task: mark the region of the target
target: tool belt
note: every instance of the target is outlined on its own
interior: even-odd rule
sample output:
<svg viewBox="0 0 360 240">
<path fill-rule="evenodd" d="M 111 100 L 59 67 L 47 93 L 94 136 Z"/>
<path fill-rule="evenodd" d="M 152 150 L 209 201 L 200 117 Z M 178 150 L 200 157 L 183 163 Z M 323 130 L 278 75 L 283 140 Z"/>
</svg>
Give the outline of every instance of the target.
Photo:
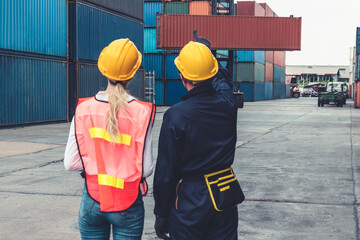
<svg viewBox="0 0 360 240">
<path fill-rule="evenodd" d="M 246 199 L 243 193 L 239 183 L 235 176 L 231 167 L 226 169 L 204 175 L 205 179 L 214 207 L 218 211 L 223 211 L 235 206 L 241 203 Z"/>
</svg>

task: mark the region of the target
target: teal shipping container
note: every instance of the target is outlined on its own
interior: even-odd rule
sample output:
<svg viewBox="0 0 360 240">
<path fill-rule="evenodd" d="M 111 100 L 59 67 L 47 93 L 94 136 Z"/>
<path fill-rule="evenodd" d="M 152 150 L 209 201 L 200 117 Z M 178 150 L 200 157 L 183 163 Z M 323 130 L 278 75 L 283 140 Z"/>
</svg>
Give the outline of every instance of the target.
<svg viewBox="0 0 360 240">
<path fill-rule="evenodd" d="M 156 13 L 161 14 L 163 13 L 163 3 L 159 2 L 148 2 L 144 3 L 144 23 L 145 27 L 156 27 Z"/>
<path fill-rule="evenodd" d="M 82 4 L 77 4 L 77 37 L 76 41 L 77 53 L 77 58 L 80 60 L 90 60 L 97 61 L 101 51 L 114 40 L 121 38 L 129 38 L 136 46 L 141 53 L 143 53 L 144 37 L 143 25 L 142 22 L 137 21 L 125 18 L 106 11 L 104 10 Z M 103 26 L 110 26 L 108 27 L 101 27 Z"/>
<path fill-rule="evenodd" d="M 290 85 L 286 85 L 286 91 L 285 96 L 286 98 L 290 98 L 291 97 L 290 92 Z"/>
<path fill-rule="evenodd" d="M 241 82 L 240 85 L 239 89 L 244 92 L 244 100 L 249 102 L 250 101 L 260 101 L 265 100 L 265 83 L 261 83 L 245 82 Z"/>
<path fill-rule="evenodd" d="M 282 83 L 285 84 L 285 68 L 281 68 L 281 67 L 275 65 L 273 66 L 274 76 L 274 82 Z"/>
<path fill-rule="evenodd" d="M 265 64 L 265 51 L 253 51 L 243 50 L 241 51 L 236 51 L 236 61 L 239 62 L 257 62 L 263 64 Z"/>
<path fill-rule="evenodd" d="M 265 82 L 265 100 L 272 100 L 273 98 L 273 82 Z"/>
<path fill-rule="evenodd" d="M 286 98 L 286 85 L 282 83 L 281 84 L 281 96 L 282 100 L 284 98 Z"/>
<path fill-rule="evenodd" d="M 181 101 L 181 97 L 185 95 L 187 92 L 187 91 L 183 85 L 182 81 L 180 80 L 174 80 L 170 81 L 167 81 L 166 84 L 166 98 L 165 105 L 173 105 Z"/>
<path fill-rule="evenodd" d="M 135 97 L 139 100 L 144 101 L 145 99 L 145 89 L 144 91 L 145 85 L 145 73 L 144 69 L 140 68 L 136 73 L 133 78 L 130 82 L 127 87 L 127 89 L 131 95 Z"/>
<path fill-rule="evenodd" d="M 236 81 L 241 82 L 264 82 L 265 80 L 265 66 L 264 64 L 256 63 L 236 63 Z"/>
<path fill-rule="evenodd" d="M 161 79 L 163 76 L 163 55 L 157 54 L 144 54 L 143 61 L 144 67 L 146 72 L 151 71 L 155 71 L 155 78 L 157 79 Z"/>
<path fill-rule="evenodd" d="M 159 80 L 156 80 L 155 83 L 155 104 L 158 105 L 164 105 L 164 86 L 163 81 Z"/>
<path fill-rule="evenodd" d="M 67 101 L 66 62 L 60 61 L 21 57 L 6 55 L 0 55 L 0 126 L 56 121 L 67 120 Z"/>
<path fill-rule="evenodd" d="M 97 64 L 79 63 L 78 68 L 78 96 L 79 98 L 90 97 L 96 95 L 99 91 L 103 91 L 106 89 L 107 85 L 107 78 L 101 74 L 101 73 L 98 68 Z"/>
<path fill-rule="evenodd" d="M 282 86 L 283 84 L 276 82 L 273 83 L 274 93 L 274 99 L 278 99 L 282 98 L 283 95 L 282 92 L 283 87 Z"/>
<path fill-rule="evenodd" d="M 360 27 L 357 27 L 356 38 L 356 52 L 358 56 L 360 53 Z"/>
<path fill-rule="evenodd" d="M 188 2 L 166 2 L 165 5 L 165 14 L 179 14 L 188 15 L 189 13 L 189 6 Z"/>
<path fill-rule="evenodd" d="M 59 1 L 39 0 L 2 0 L 0 4 L 0 50 L 3 49 L 43 54 L 64 57 L 66 57 L 67 51 L 67 1 L 57 0 Z"/>
<path fill-rule="evenodd" d="M 145 28 L 144 31 L 144 52 L 147 53 L 163 53 L 163 49 L 156 49 L 156 28 Z"/>
<path fill-rule="evenodd" d="M 167 55 L 165 56 L 166 60 L 166 71 L 165 69 L 166 75 L 166 79 L 179 79 L 180 77 L 176 66 L 174 62 L 175 58 L 179 55 L 175 54 L 177 55 Z"/>
<path fill-rule="evenodd" d="M 89 2 L 91 3 L 107 9 L 135 19 L 143 20 L 144 6 L 143 0 L 79 0 L 82 2 Z"/>
</svg>

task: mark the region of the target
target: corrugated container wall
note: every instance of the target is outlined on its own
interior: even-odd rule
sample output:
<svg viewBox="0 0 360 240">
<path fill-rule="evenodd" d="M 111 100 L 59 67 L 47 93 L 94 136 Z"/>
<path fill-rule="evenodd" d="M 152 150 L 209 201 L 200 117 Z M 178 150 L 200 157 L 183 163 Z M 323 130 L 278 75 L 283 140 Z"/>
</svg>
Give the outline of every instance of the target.
<svg viewBox="0 0 360 240">
<path fill-rule="evenodd" d="M 236 7 L 236 11 L 237 15 L 244 16 L 265 16 L 265 9 L 260 5 L 254 1 L 238 1 Z"/>
<path fill-rule="evenodd" d="M 189 2 L 189 15 L 211 15 L 212 11 L 212 9 L 211 2 L 207 1 L 193 1 Z"/>
<path fill-rule="evenodd" d="M 142 0 L 91 0 L 79 0 L 82 2 L 89 2 L 108 9 L 112 11 L 114 11 L 127 16 L 141 20 L 143 20 L 144 10 L 144 1 Z"/>
<path fill-rule="evenodd" d="M 145 71 L 155 71 L 155 78 L 157 79 L 161 79 L 163 76 L 163 55 L 155 54 L 145 54 L 143 60 Z"/>
<path fill-rule="evenodd" d="M 261 101 L 265 100 L 265 83 L 254 83 L 254 101 Z"/>
<path fill-rule="evenodd" d="M 236 51 L 237 58 L 236 56 L 236 61 L 241 62 L 256 62 L 260 63 L 265 64 L 265 51 L 254 51 L 245 50 L 241 51 Z"/>
<path fill-rule="evenodd" d="M 193 40 L 192 30 L 196 28 L 201 35 L 211 40 L 212 49 L 217 50 L 266 50 L 270 48 L 276 50 L 301 50 L 301 18 L 265 17 L 224 16 L 215 15 L 211 16 L 185 15 L 165 15 L 159 15 L 158 36 L 157 43 L 159 48 L 180 49 L 191 40 Z"/>
<path fill-rule="evenodd" d="M 141 53 L 143 53 L 144 37 L 143 24 L 140 22 L 125 18 L 103 10 L 82 4 L 77 4 L 77 58 L 81 60 L 94 60 L 96 62 L 102 49 L 115 39 L 124 38 L 129 38 L 136 46 Z M 110 27 L 102 27 L 104 26 L 112 26 Z"/>
<path fill-rule="evenodd" d="M 284 97 L 289 98 L 291 97 L 290 92 L 290 85 L 286 85 L 286 95 L 285 93 L 286 96 Z"/>
<path fill-rule="evenodd" d="M 274 61 L 274 51 L 265 51 L 265 58 L 266 62 L 268 62 L 273 63 Z"/>
<path fill-rule="evenodd" d="M 78 81 L 78 94 L 79 98 L 81 98 L 93 96 L 100 90 L 105 90 L 107 86 L 107 78 L 101 74 L 96 64 L 92 64 L 80 63 L 78 66 L 78 72 L 79 76 Z"/>
<path fill-rule="evenodd" d="M 272 100 L 273 98 L 273 84 L 275 83 L 271 82 L 265 82 L 265 100 Z"/>
<path fill-rule="evenodd" d="M 257 83 L 241 82 L 240 85 L 239 89 L 244 92 L 244 100 L 247 101 L 260 101 L 265 100 L 265 87 L 264 83 Z"/>
<path fill-rule="evenodd" d="M 156 28 L 145 28 L 144 31 L 144 52 L 147 53 L 161 53 L 165 51 L 162 49 L 157 49 L 156 46 Z"/>
<path fill-rule="evenodd" d="M 282 84 L 277 82 L 275 82 L 273 83 L 274 95 L 274 99 L 280 99 L 282 95 L 281 90 L 282 92 Z"/>
<path fill-rule="evenodd" d="M 188 15 L 189 13 L 189 4 L 186 2 L 166 2 L 165 5 L 165 13 L 168 14 L 181 14 Z"/>
<path fill-rule="evenodd" d="M 32 0 L 12 0 L 10 1 L 4 0 L 0 2 L 0 48 L 26 52 L 38 53 L 57 56 L 66 57 L 67 26 L 66 17 L 66 1 Z"/>
<path fill-rule="evenodd" d="M 356 53 L 359 54 L 360 54 L 360 27 L 357 27 L 356 42 Z"/>
<path fill-rule="evenodd" d="M 165 104 L 168 105 L 172 105 L 177 103 L 181 101 L 181 97 L 185 95 L 187 92 L 187 90 L 185 89 L 181 80 L 177 81 L 167 81 L 166 84 L 166 100 Z"/>
<path fill-rule="evenodd" d="M 160 80 L 156 80 L 155 83 L 155 104 L 158 105 L 164 105 L 164 96 L 163 98 L 164 92 L 164 85 L 162 81 Z"/>
<path fill-rule="evenodd" d="M 8 125 L 62 120 L 66 120 L 67 116 L 67 95 L 66 72 L 66 62 L 40 59 L 0 55 L 0 71 L 1 75 L 0 88 L 0 126 Z"/>
<path fill-rule="evenodd" d="M 148 2 L 144 3 L 144 23 L 146 27 L 156 27 L 156 13 L 162 14 L 163 12 L 163 4 L 160 2 Z"/>
<path fill-rule="evenodd" d="M 259 3 L 259 5 L 263 7 L 264 10 L 265 8 L 265 16 L 270 17 L 274 17 L 275 15 L 274 11 L 265 3 Z"/>
<path fill-rule="evenodd" d="M 285 68 L 285 52 L 283 51 L 274 51 L 274 65 L 275 65 Z"/>
<path fill-rule="evenodd" d="M 146 99 L 145 98 L 145 93 L 144 89 L 145 81 L 144 83 L 145 75 L 145 70 L 140 68 L 136 73 L 131 81 L 127 87 L 127 89 L 130 93 L 133 96 L 140 100 Z"/>
<path fill-rule="evenodd" d="M 180 77 L 178 73 L 178 71 L 174 62 L 175 58 L 179 55 L 165 55 L 166 61 L 166 79 L 179 79 Z"/>
<path fill-rule="evenodd" d="M 269 82 L 273 82 L 274 80 L 274 67 L 273 63 L 265 62 L 265 81 Z"/>
<path fill-rule="evenodd" d="M 236 81 L 241 82 L 264 82 L 265 78 L 264 80 L 265 69 L 263 64 L 256 63 L 252 62 L 254 63 L 239 63 L 235 64 L 236 66 Z"/>
<path fill-rule="evenodd" d="M 274 65 L 274 82 L 280 82 L 284 84 L 285 84 L 285 69 L 278 66 Z"/>
</svg>

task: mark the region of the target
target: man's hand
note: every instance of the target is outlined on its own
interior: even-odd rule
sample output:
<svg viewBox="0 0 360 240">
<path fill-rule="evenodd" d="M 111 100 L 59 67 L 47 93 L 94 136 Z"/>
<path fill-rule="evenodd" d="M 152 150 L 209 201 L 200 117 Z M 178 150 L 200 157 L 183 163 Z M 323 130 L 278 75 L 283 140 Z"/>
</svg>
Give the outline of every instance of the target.
<svg viewBox="0 0 360 240">
<path fill-rule="evenodd" d="M 169 238 L 166 234 L 169 232 L 168 227 L 168 220 L 169 219 L 165 218 L 159 216 L 156 216 L 155 224 L 154 228 L 155 228 L 156 235 L 160 238 L 166 240 L 170 240 L 170 236 Z"/>
</svg>

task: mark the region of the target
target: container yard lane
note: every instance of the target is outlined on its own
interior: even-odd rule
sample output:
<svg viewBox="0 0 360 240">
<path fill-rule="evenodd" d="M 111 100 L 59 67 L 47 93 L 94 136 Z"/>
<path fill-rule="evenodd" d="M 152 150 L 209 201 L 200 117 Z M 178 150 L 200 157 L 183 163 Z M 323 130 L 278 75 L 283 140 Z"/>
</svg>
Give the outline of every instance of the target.
<svg viewBox="0 0 360 240">
<path fill-rule="evenodd" d="M 245 102 L 245 107 L 238 110 L 238 138 L 235 161 L 233 166 L 247 199 L 239 207 L 239 239 L 253 240 L 286 239 L 309 239 L 313 240 L 332 239 L 359 239 L 359 219 L 360 143 L 360 110 L 353 107 L 353 102 L 349 100 L 342 109 L 332 104 L 317 108 L 317 98 L 300 98 L 253 102 Z M 21 239 L 80 239 L 77 223 L 77 217 L 83 185 L 83 180 L 78 173 L 65 171 L 62 162 L 70 124 L 62 123 L 12 128 L 0 129 L 0 239 L 14 240 Z M 152 176 L 149 180 L 149 193 L 144 199 L 146 212 L 143 240 L 155 240 L 153 208 Z M 163 115 L 167 108 L 158 106 L 154 130 L 154 156 L 156 160 L 158 138 Z"/>
</svg>

